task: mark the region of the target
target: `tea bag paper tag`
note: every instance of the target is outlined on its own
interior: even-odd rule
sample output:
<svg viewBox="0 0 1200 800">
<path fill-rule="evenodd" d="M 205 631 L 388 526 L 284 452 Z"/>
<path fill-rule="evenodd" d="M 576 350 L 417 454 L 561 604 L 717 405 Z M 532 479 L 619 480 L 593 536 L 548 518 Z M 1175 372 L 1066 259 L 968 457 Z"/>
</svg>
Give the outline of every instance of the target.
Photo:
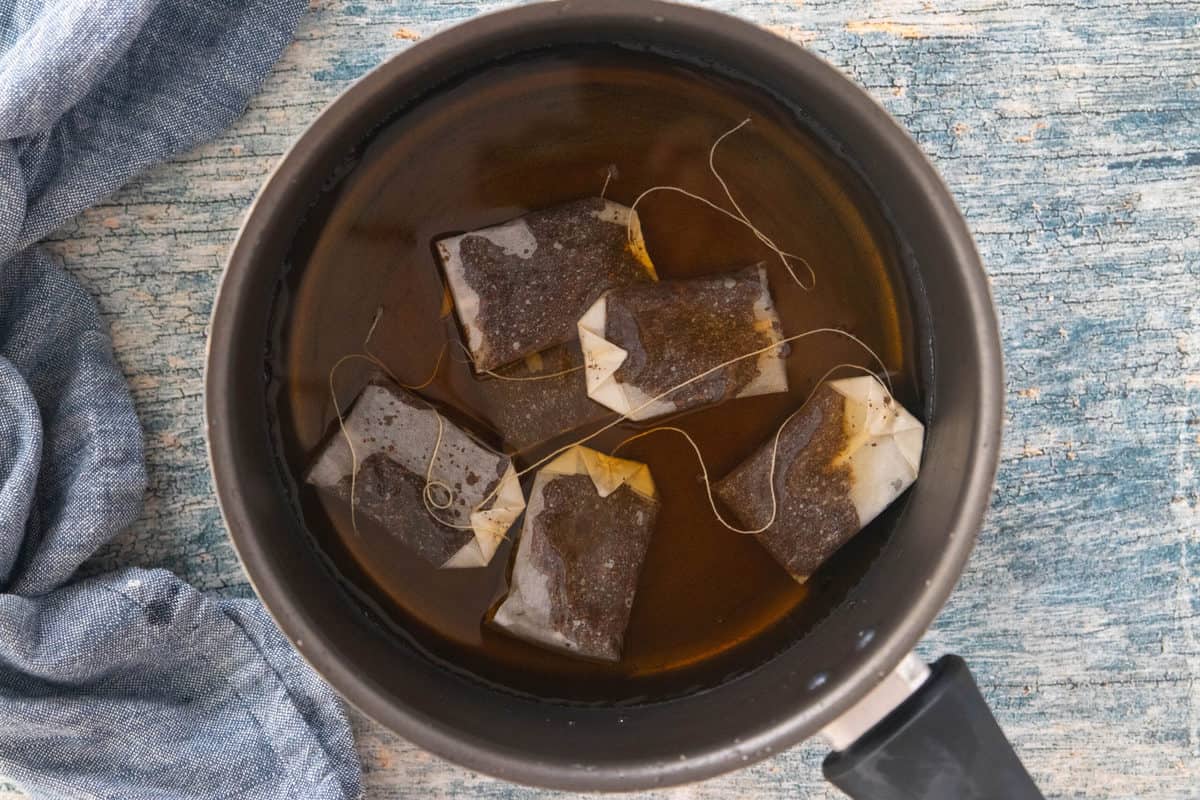
<svg viewBox="0 0 1200 800">
<path fill-rule="evenodd" d="M 669 400 L 661 399 L 650 403 L 651 397 L 631 386 L 618 382 L 614 375 L 629 356 L 627 351 L 605 338 L 607 319 L 607 302 L 603 295 L 587 311 L 577 324 L 581 348 L 584 354 L 587 395 L 597 402 L 633 420 L 643 420 L 669 413 L 676 407 Z"/>
<path fill-rule="evenodd" d="M 646 464 L 607 455 L 586 447 L 576 446 L 567 450 L 544 467 L 542 471 L 548 476 L 586 474 L 590 477 L 600 497 L 605 498 L 624 485 L 646 498 L 655 499 L 656 489 L 649 468 Z"/>
<path fill-rule="evenodd" d="M 923 446 L 924 426 L 893 398 L 877 379 L 871 375 L 831 381 L 829 386 L 844 398 L 844 419 L 846 446 L 834 461 L 834 465 L 846 465 L 851 471 L 850 497 L 864 526 L 880 513 L 917 479 Z"/>
</svg>

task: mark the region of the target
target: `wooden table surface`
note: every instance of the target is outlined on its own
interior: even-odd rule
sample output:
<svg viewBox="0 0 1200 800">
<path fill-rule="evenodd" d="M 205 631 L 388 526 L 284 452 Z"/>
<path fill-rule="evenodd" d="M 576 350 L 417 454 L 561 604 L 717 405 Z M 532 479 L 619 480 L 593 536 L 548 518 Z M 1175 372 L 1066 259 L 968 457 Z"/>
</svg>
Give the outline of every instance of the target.
<svg viewBox="0 0 1200 800">
<path fill-rule="evenodd" d="M 967 658 L 1004 727 L 1048 796 L 1079 798 L 1200 798 L 1200 308 L 1200 6 L 1168 0 L 1010 0 L 717 0 L 711 6 L 755 21 L 830 60 L 866 89 L 911 131 L 951 186 L 977 238 L 1000 311 L 1008 375 L 1005 445 L 991 516 L 961 584 L 921 647 L 928 658 L 950 650 Z M 151 484 L 141 519 L 98 559 L 101 567 L 131 564 L 167 567 L 203 587 L 243 595 L 250 591 L 226 537 L 207 474 L 202 428 L 202 363 L 208 318 L 222 264 L 247 205 L 284 150 L 334 94 L 382 61 L 442 27 L 505 4 L 315 0 L 296 38 L 244 117 L 219 139 L 161 166 L 54 234 L 52 247 L 100 300 L 145 427 Z M 420 751 L 362 718 L 355 718 L 370 798 L 548 797 L 471 774 Z M 822 747 L 808 744 L 723 779 L 653 795 L 678 798 L 834 798 L 818 776 Z"/>
</svg>

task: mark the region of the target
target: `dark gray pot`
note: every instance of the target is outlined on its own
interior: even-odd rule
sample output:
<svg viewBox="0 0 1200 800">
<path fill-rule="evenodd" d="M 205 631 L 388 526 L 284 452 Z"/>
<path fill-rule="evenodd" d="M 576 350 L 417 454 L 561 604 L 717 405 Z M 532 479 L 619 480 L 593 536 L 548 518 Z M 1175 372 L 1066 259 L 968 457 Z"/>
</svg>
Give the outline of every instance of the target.
<svg viewBox="0 0 1200 800">
<path fill-rule="evenodd" d="M 482 17 L 420 42 L 362 79 L 327 109 L 296 143 L 261 192 L 232 252 L 213 315 L 206 378 L 206 407 L 211 458 L 219 499 L 235 545 L 259 595 L 301 653 L 354 705 L 406 738 L 452 761 L 508 780 L 566 789 L 627 790 L 698 780 L 757 761 L 820 731 L 866 696 L 909 655 L 955 585 L 979 530 L 997 467 L 1003 400 L 1002 367 L 996 320 L 986 281 L 968 229 L 947 189 L 914 142 L 868 96 L 820 59 L 756 27 L 723 15 L 688 7 L 630 0 L 537 4 Z M 758 670 L 698 695 L 630 707 L 569 707 L 497 691 L 438 667 L 369 621 L 312 551 L 284 493 L 272 452 L 264 395 L 264 345 L 281 264 L 298 221 L 337 162 L 383 118 L 442 81 L 501 56 L 536 47 L 579 42 L 637 43 L 736 73 L 802 110 L 833 137 L 873 187 L 910 254 L 909 302 L 926 346 L 928 431 L 921 477 L 881 556 L 846 603 L 789 649 Z M 880 766 L 890 748 L 900 748 L 913 714 L 945 711 L 944 693 L 926 691 L 961 679 L 943 669 L 907 702 L 909 718 L 885 720 L 826 767 L 838 784 L 861 797 L 978 797 L 969 781 L 946 793 L 887 793 L 899 778 Z M 1005 765 L 1012 751 L 959 769 L 968 778 Z M 971 707 L 967 716 L 991 719 L 984 707 Z M 875 632 L 865 647 L 860 631 Z"/>
</svg>

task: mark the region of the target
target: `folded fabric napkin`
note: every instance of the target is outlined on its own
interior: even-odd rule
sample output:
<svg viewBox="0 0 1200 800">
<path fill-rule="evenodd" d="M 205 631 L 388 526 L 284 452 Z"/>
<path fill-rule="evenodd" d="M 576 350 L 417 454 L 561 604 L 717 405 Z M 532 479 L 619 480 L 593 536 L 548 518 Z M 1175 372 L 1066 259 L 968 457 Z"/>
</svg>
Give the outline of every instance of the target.
<svg viewBox="0 0 1200 800">
<path fill-rule="evenodd" d="M 11 778 L 35 798 L 332 800 L 360 796 L 360 771 L 344 709 L 329 688 L 300 659 L 257 602 L 204 596 L 165 571 L 133 569 L 78 581 L 77 567 L 137 515 L 145 482 L 140 427 L 93 300 L 33 243 L 137 172 L 218 132 L 240 112 L 294 32 L 304 0 L 0 0 L 0 777 Z"/>
</svg>

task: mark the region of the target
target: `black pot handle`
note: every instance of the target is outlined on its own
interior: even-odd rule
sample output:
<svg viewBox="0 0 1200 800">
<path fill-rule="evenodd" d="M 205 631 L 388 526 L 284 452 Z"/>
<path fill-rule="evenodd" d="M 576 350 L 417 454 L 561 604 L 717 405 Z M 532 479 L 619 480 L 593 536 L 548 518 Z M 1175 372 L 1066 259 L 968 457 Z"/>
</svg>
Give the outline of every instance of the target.
<svg viewBox="0 0 1200 800">
<path fill-rule="evenodd" d="M 963 659 L 948 654 L 934 664 L 930 676 L 918 689 L 846 749 L 830 754 L 823 763 L 824 777 L 855 800 L 1044 800 L 997 724 Z"/>
</svg>

